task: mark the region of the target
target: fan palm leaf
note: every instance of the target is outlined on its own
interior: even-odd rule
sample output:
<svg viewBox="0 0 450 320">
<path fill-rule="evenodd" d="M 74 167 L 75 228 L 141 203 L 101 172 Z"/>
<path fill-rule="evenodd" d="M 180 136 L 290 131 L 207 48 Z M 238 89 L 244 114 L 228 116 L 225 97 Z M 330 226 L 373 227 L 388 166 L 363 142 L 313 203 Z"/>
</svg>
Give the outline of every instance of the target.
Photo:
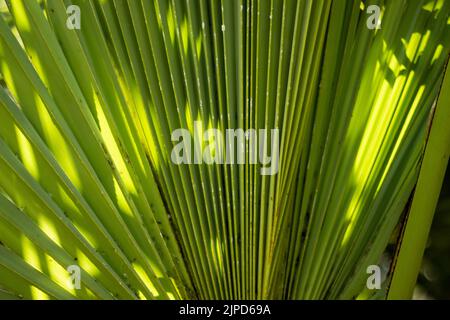
<svg viewBox="0 0 450 320">
<path fill-rule="evenodd" d="M 367 266 L 380 264 L 395 230 L 401 226 L 421 170 L 426 146 L 435 158 L 447 139 L 428 140 L 431 118 L 445 119 L 445 96 L 438 105 L 438 113 L 433 112 L 439 94 L 450 88 L 447 80 L 440 92 L 450 48 L 450 1 L 437 0 L 318 0 L 129 0 L 8 0 L 1 5 L 0 34 L 0 242 L 0 297 L 36 299 L 329 299 L 385 297 L 392 271 L 379 292 L 366 288 Z M 172 134 L 178 129 L 186 129 L 193 138 L 201 139 L 209 129 L 247 131 L 267 129 L 271 135 L 259 141 L 260 162 L 254 164 L 255 149 L 241 140 L 245 148 L 219 140 L 209 154 L 244 159 L 243 163 L 173 163 L 171 155 L 176 143 Z M 68 270 L 72 265 L 81 268 L 80 289 L 70 286 Z M 198 160 L 212 137 L 191 146 L 189 153 Z M 270 161 L 275 161 L 279 149 L 278 169 L 270 175 L 260 174 Z M 79 8 L 80 28 L 69 28 L 73 8 Z M 370 8 L 380 8 L 380 24 L 372 28 Z M 422 235 L 416 256 L 419 260 L 428 229 L 416 224 Z M 430 127 L 449 134 L 440 119 Z M 430 200 L 426 221 L 431 221 L 434 198 Z M 407 285 L 414 285 L 414 268 Z M 393 290 L 397 288 L 394 271 Z"/>
</svg>

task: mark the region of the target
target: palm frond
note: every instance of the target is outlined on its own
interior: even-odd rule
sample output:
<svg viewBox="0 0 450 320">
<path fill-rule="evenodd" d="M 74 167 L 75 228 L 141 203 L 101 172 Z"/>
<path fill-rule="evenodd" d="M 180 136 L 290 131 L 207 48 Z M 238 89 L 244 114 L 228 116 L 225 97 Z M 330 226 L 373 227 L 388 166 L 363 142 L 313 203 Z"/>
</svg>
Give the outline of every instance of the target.
<svg viewBox="0 0 450 320">
<path fill-rule="evenodd" d="M 365 287 L 368 266 L 378 264 L 402 218 L 419 176 L 433 110 L 443 79 L 443 72 L 450 50 L 450 1 L 437 0 L 232 0 L 44 0 L 10 0 L 0 7 L 0 72 L 2 79 L 0 98 L 0 298 L 103 299 L 340 299 L 382 297 L 386 291 L 373 292 Z M 279 149 L 277 174 L 261 175 L 266 163 L 251 163 L 255 152 L 247 143 L 242 155 L 235 144 L 217 143 L 211 154 L 231 154 L 246 161 L 239 164 L 175 164 L 170 155 L 177 142 L 172 140 L 173 131 L 185 128 L 193 137 L 202 138 L 208 129 L 252 131 L 279 129 L 280 140 L 263 139 L 259 146 L 263 155 L 274 157 Z M 80 7 L 81 29 L 67 28 L 68 10 L 71 5 Z M 381 28 L 368 28 L 368 7 L 376 4 L 381 10 Z M 73 264 L 81 268 L 81 289 L 71 288 L 67 268 Z M 200 146 L 191 145 L 191 156 L 201 157 L 207 142 Z"/>
</svg>

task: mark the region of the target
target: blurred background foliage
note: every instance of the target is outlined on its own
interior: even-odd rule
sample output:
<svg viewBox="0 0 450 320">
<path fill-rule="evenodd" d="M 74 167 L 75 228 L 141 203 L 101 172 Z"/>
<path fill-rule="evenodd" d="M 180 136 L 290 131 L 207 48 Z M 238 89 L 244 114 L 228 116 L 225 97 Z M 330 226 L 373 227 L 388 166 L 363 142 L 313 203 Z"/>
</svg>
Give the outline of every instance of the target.
<svg viewBox="0 0 450 320">
<path fill-rule="evenodd" d="M 444 182 L 429 238 L 417 284 L 414 296 L 415 299 L 450 299 L 450 168 L 447 168 L 446 176 Z"/>
</svg>

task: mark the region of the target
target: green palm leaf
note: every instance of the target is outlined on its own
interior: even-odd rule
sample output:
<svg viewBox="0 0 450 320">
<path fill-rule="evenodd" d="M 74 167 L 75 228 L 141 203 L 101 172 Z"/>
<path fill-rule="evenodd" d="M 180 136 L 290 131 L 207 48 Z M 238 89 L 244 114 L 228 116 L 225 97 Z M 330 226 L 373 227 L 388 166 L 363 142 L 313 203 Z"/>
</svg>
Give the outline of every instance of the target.
<svg viewBox="0 0 450 320">
<path fill-rule="evenodd" d="M 400 227 L 419 175 L 425 148 L 424 171 L 429 157 L 438 156 L 446 140 L 427 140 L 430 118 L 445 119 L 445 96 L 433 112 L 439 92 L 444 96 L 449 82 L 440 90 L 450 47 L 450 2 L 439 0 L 352 1 L 344 0 L 129 0 L 18 0 L 2 2 L 0 25 L 0 230 L 0 298 L 55 299 L 340 299 L 385 297 L 392 273 L 392 292 L 415 284 L 415 268 L 401 285 L 391 271 L 378 292 L 366 288 L 367 266 L 380 264 L 396 228 Z M 170 156 L 177 141 L 172 140 L 173 131 L 186 128 L 193 138 L 201 138 L 208 129 L 241 130 L 279 129 L 279 141 L 263 138 L 257 148 L 273 159 L 279 149 L 278 171 L 271 175 L 261 175 L 265 163 L 252 163 L 256 151 L 246 144 L 244 149 L 217 142 L 210 155 L 232 155 L 245 161 L 238 164 L 175 164 Z M 67 28 L 70 5 L 80 8 L 80 29 Z M 381 11 L 380 28 L 370 28 L 368 8 L 375 4 Z M 69 266 L 80 267 L 80 289 L 70 286 Z M 428 228 L 415 222 L 422 234 L 418 252 L 408 253 L 420 260 Z M 191 156 L 201 157 L 208 140 L 199 147 L 192 143 Z M 436 199 L 422 205 L 432 211 Z M 438 175 L 430 181 L 440 188 Z M 403 252 L 394 265 L 401 267 Z"/>
</svg>

